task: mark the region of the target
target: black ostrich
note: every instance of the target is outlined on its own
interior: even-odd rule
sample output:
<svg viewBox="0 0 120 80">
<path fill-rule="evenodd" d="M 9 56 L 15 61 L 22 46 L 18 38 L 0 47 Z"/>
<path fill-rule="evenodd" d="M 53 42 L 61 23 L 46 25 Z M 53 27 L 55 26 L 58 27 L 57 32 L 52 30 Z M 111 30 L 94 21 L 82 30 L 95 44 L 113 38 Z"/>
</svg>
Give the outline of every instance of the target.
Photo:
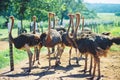
<svg viewBox="0 0 120 80">
<path fill-rule="evenodd" d="M 12 21 L 12 23 L 9 34 L 10 38 L 10 40 L 14 45 L 17 49 L 22 49 L 27 51 L 29 60 L 29 69 L 26 71 L 29 72 L 31 71 L 32 63 L 32 53 L 30 49 L 30 47 L 38 46 L 40 42 L 40 40 L 39 36 L 38 36 L 31 34 L 22 34 L 15 38 L 12 37 L 12 30 L 14 23 L 14 17 L 12 16 L 10 16 L 10 18 Z"/>
<path fill-rule="evenodd" d="M 76 43 L 79 51 L 83 54 L 87 55 L 90 54 L 94 59 L 94 65 L 92 78 L 96 77 L 95 76 L 96 66 L 97 64 L 98 70 L 98 79 L 100 79 L 100 74 L 101 76 L 100 69 L 100 56 L 106 56 L 107 52 L 108 49 L 109 51 L 109 49 L 112 45 L 114 43 L 119 45 L 120 43 L 120 37 L 111 37 L 113 38 L 103 35 L 99 35 L 95 33 L 89 31 L 85 32 L 87 31 L 81 31 L 81 33 L 79 33 L 79 36 L 75 38 L 72 39 L 76 42 Z M 86 64 L 85 65 L 86 67 Z M 86 71 L 86 68 L 85 69 Z"/>
<path fill-rule="evenodd" d="M 50 23 L 52 16 L 53 18 L 55 14 L 54 14 L 50 12 L 49 11 L 48 18 L 49 23 L 48 27 L 48 31 L 41 34 L 40 39 L 41 42 L 43 46 L 47 47 L 48 49 L 49 63 L 49 68 L 51 68 L 51 64 L 50 60 L 51 62 L 50 55 L 50 48 L 52 48 L 57 45 L 58 49 L 58 54 L 56 55 L 58 55 L 60 51 L 59 50 L 60 44 L 61 46 L 62 39 L 60 34 L 57 30 L 53 29 L 51 29 L 51 27 Z M 57 62 L 56 63 L 57 65 Z"/>
<path fill-rule="evenodd" d="M 62 36 L 62 44 L 63 42 L 64 46 L 66 46 L 70 47 L 69 54 L 69 65 L 71 65 L 71 54 L 72 48 L 75 48 L 76 50 L 76 54 L 77 52 L 77 47 L 73 39 L 72 41 L 72 38 L 70 38 L 73 34 L 74 36 L 74 25 L 73 21 L 74 15 L 72 14 L 70 14 L 68 15 L 70 19 L 69 26 L 67 32 L 63 33 Z M 71 33 L 69 33 L 70 29 L 71 26 L 72 28 Z M 78 65 L 78 58 L 76 58 L 76 62 Z M 78 21 L 78 19 L 76 19 L 76 24 Z M 80 18 L 80 16 L 77 16 L 77 18 Z"/>
</svg>

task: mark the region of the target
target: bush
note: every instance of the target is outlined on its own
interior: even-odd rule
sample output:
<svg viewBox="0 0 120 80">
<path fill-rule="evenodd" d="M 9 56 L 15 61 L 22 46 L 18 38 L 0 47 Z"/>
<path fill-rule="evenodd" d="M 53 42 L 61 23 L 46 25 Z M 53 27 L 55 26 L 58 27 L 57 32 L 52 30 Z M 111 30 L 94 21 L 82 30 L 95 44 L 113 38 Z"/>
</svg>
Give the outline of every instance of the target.
<svg viewBox="0 0 120 80">
<path fill-rule="evenodd" d="M 117 16 L 120 16 L 120 12 L 118 12 L 114 14 Z"/>
<path fill-rule="evenodd" d="M 7 26 L 4 26 L 4 25 L 6 21 L 4 17 L 2 16 L 0 16 L 0 28 L 5 28 Z"/>
</svg>

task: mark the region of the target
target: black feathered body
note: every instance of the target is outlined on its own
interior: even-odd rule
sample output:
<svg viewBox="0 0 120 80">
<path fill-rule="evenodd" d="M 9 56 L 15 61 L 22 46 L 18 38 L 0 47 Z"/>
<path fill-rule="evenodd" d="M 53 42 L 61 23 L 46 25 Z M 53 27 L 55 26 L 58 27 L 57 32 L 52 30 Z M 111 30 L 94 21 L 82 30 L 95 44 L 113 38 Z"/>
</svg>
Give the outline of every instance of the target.
<svg viewBox="0 0 120 80">
<path fill-rule="evenodd" d="M 68 36 L 67 37 L 67 33 L 63 33 L 62 36 L 62 42 L 67 46 L 71 46 L 70 41 L 67 40 Z"/>
<path fill-rule="evenodd" d="M 83 31 L 84 32 L 82 32 L 78 35 L 80 36 L 75 39 L 75 40 L 78 46 L 79 51 L 82 53 L 89 53 L 95 55 L 93 56 L 98 55 L 104 55 L 108 52 L 105 50 L 108 50 L 111 46 L 113 43 L 120 44 L 120 38 L 110 38 L 109 36 L 94 34 L 96 33 L 88 33 L 87 31 L 87 33 Z"/>
<path fill-rule="evenodd" d="M 74 41 L 70 35 L 72 34 L 67 35 L 69 34 L 66 32 L 62 34 L 62 43 L 66 45 L 67 46 L 71 46 L 75 48 L 76 48 Z"/>
<path fill-rule="evenodd" d="M 83 37 L 84 38 L 75 39 L 76 43 L 78 46 L 77 46 L 80 52 L 83 53 L 91 53 L 95 55 L 96 55 L 98 49 L 96 48 L 98 47 L 97 43 L 95 43 L 93 38 Z"/>
<path fill-rule="evenodd" d="M 18 49 L 24 48 L 22 47 L 26 44 L 31 47 L 39 44 L 40 42 L 40 38 L 39 37 L 32 34 L 22 34 L 17 37 L 13 39 L 14 46 Z M 18 43 L 19 43 L 19 44 L 18 45 Z"/>
<path fill-rule="evenodd" d="M 58 31 L 61 31 L 66 32 L 66 29 L 61 27 L 59 28 L 54 28 Z"/>
<path fill-rule="evenodd" d="M 96 35 L 95 37 L 95 41 L 100 48 L 104 50 L 108 49 L 109 48 L 110 48 L 113 43 L 109 37 L 101 35 Z"/>
</svg>

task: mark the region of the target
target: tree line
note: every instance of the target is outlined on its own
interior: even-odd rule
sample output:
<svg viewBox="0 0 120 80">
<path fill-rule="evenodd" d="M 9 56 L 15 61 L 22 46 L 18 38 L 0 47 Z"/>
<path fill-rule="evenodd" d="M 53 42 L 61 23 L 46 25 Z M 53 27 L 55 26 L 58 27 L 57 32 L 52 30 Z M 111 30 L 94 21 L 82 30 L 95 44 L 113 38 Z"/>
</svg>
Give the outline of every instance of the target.
<svg viewBox="0 0 120 80">
<path fill-rule="evenodd" d="M 95 10 L 95 12 L 100 13 L 116 13 L 120 12 L 120 4 L 110 4 L 96 3 L 87 3 L 85 4 L 87 8 L 91 10 Z"/>
<path fill-rule="evenodd" d="M 0 16 L 4 16 L 4 17 L 12 15 L 18 19 L 21 20 L 25 19 L 27 20 L 31 20 L 31 18 L 34 14 L 35 15 L 38 17 L 38 21 L 42 21 L 40 20 L 44 21 L 47 20 L 48 12 L 54 12 L 58 17 L 61 21 L 61 25 L 64 18 L 67 19 L 68 19 L 68 13 L 71 13 L 80 12 L 84 17 L 89 18 L 93 18 L 97 15 L 96 14 L 92 9 L 91 11 L 89 10 L 88 9 L 83 2 L 83 0 L 0 0 Z"/>
</svg>

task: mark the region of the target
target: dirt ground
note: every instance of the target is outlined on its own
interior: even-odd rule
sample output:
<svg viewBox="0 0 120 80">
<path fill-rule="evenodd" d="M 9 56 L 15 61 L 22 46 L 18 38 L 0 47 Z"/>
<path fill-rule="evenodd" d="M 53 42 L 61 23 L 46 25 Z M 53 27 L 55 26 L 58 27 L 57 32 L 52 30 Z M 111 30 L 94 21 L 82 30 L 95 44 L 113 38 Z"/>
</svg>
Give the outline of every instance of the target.
<svg viewBox="0 0 120 80">
<path fill-rule="evenodd" d="M 48 69 L 48 59 L 45 53 L 47 53 L 47 51 L 43 52 L 41 52 L 40 60 L 41 64 L 41 65 L 38 66 L 36 62 L 32 69 L 31 73 L 29 74 L 24 73 L 24 72 L 28 67 L 28 59 L 22 61 L 18 64 L 15 64 L 15 70 L 11 72 L 12 71 L 8 71 L 10 70 L 9 66 L 0 70 L 0 80 L 89 80 L 87 79 L 91 76 L 88 73 L 84 74 L 82 73 L 84 72 L 80 72 L 84 67 L 84 59 L 83 59 L 79 61 L 79 65 L 78 66 L 75 62 L 75 53 L 73 49 L 72 54 L 72 65 L 70 66 L 68 66 L 68 60 L 69 56 L 68 54 L 69 50 L 66 50 L 63 54 L 61 59 L 61 63 L 60 66 L 59 66 L 55 68 L 51 68 L 50 70 L 46 70 Z M 109 53 L 108 51 L 108 55 L 107 57 L 103 57 L 99 58 L 101 59 L 101 74 L 102 76 L 100 80 L 120 80 L 120 52 L 114 52 L 110 51 Z M 55 63 L 55 60 L 52 55 L 52 62 L 51 60 L 53 67 Z M 7 45 L 9 44 L 7 43 L 6 43 L 2 42 Z M 3 48 L 1 47 L 0 47 L 1 50 Z M 88 59 L 88 63 L 89 65 L 89 61 Z M 0 44 L 1 46 L 1 41 Z"/>
<path fill-rule="evenodd" d="M 0 41 L 0 50 L 4 50 L 8 49 L 9 46 L 8 41 Z"/>
</svg>

